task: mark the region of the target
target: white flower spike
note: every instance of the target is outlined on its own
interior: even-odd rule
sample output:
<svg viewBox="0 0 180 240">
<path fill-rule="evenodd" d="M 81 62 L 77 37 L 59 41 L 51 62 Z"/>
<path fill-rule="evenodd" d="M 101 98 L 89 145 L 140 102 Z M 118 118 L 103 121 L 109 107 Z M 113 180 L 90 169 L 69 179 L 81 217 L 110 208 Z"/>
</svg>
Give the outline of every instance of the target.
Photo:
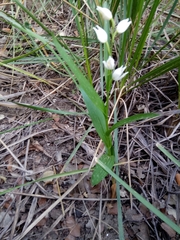
<svg viewBox="0 0 180 240">
<path fill-rule="evenodd" d="M 93 27 L 93 28 L 96 33 L 97 37 L 99 41 L 99 42 L 104 43 L 106 43 L 108 39 L 108 37 L 106 31 L 97 25 L 95 26 L 97 27 Z"/>
<path fill-rule="evenodd" d="M 125 32 L 128 28 L 132 22 L 129 20 L 129 18 L 125 19 L 119 22 L 119 23 L 116 28 L 116 31 L 120 34 Z"/>
<path fill-rule="evenodd" d="M 118 68 L 113 72 L 112 77 L 113 80 L 118 81 L 125 77 L 128 73 L 128 72 L 123 73 L 126 68 L 126 65 L 125 67 L 121 66 L 122 67 Z"/>
<path fill-rule="evenodd" d="M 110 56 L 109 57 L 107 60 L 108 61 L 103 61 L 104 67 L 109 70 L 113 70 L 115 67 L 115 63 L 114 59 Z"/>
<path fill-rule="evenodd" d="M 101 14 L 104 20 L 111 20 L 112 19 L 112 15 L 111 11 L 107 8 L 102 7 L 98 6 L 97 6 L 96 10 Z"/>
</svg>

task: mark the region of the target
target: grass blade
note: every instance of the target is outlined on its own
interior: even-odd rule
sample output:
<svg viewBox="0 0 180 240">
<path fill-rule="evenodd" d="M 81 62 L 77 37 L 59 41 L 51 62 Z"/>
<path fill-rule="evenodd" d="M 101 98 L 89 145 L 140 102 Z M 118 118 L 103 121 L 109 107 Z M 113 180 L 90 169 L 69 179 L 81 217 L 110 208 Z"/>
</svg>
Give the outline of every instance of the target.
<svg viewBox="0 0 180 240">
<path fill-rule="evenodd" d="M 159 116 L 159 114 L 155 113 L 146 113 L 142 114 L 137 114 L 121 120 L 113 125 L 107 132 L 108 135 L 110 133 L 117 128 L 119 128 L 119 127 L 124 125 L 127 124 L 140 120 L 146 119 L 147 118 L 151 118 Z"/>
<path fill-rule="evenodd" d="M 156 145 L 161 151 L 162 152 L 176 165 L 179 167 L 180 167 L 180 161 L 175 158 L 172 154 L 163 147 L 160 143 L 156 143 Z"/>
<path fill-rule="evenodd" d="M 176 231 L 176 232 L 180 234 L 180 227 L 177 225 L 161 212 L 150 203 L 138 193 L 134 190 L 125 182 L 121 179 L 111 170 L 99 159 L 98 162 L 99 165 L 105 170 L 115 179 L 125 188 L 137 199 L 144 205 L 152 212 L 170 227 Z"/>
<path fill-rule="evenodd" d="M 62 115 L 67 115 L 78 116 L 83 115 L 88 113 L 86 112 L 79 113 L 77 112 L 71 112 L 60 110 L 53 109 L 49 108 L 46 108 L 38 106 L 31 105 L 15 102 L 14 102 L 15 104 L 25 107 L 30 108 L 35 110 L 39 110 L 45 112 L 49 112 Z"/>
</svg>

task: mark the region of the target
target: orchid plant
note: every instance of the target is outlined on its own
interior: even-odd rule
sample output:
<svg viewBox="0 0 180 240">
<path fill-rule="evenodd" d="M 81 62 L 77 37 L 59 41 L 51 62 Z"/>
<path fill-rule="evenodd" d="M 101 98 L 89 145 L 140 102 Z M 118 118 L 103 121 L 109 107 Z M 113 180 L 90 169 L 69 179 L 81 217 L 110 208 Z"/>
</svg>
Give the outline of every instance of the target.
<svg viewBox="0 0 180 240">
<path fill-rule="evenodd" d="M 88 108 L 89 113 L 95 127 L 101 138 L 104 143 L 106 149 L 106 153 L 101 156 L 100 159 L 102 161 L 111 169 L 113 166 L 115 161 L 113 141 L 112 140 L 111 131 L 108 126 L 109 116 L 109 104 L 110 94 L 112 87 L 113 81 L 121 81 L 126 75 L 127 77 L 128 72 L 125 72 L 126 66 L 121 66 L 116 68 L 115 61 L 112 56 L 112 52 L 115 39 L 116 35 L 123 34 L 127 30 L 132 23 L 129 18 L 121 20 L 115 28 L 115 22 L 113 16 L 111 12 L 108 8 L 104 7 L 97 6 L 96 10 L 98 11 L 104 21 L 111 21 L 111 29 L 109 29 L 110 34 L 109 35 L 112 39 L 108 39 L 108 35 L 105 29 L 97 25 L 93 28 L 96 34 L 98 41 L 103 45 L 106 50 L 108 54 L 108 58 L 100 63 L 104 65 L 105 71 L 104 71 L 106 82 L 105 86 L 106 94 L 106 100 L 104 106 L 105 110 L 105 114 L 101 118 L 101 122 L 103 125 L 103 118 L 104 120 L 104 129 L 99 130 L 98 114 L 91 110 L 91 108 Z M 101 166 L 97 164 L 93 172 L 92 179 L 92 184 L 95 185 L 101 181 L 107 174 L 107 173 Z M 118 123 L 117 126 L 118 128 Z"/>
<path fill-rule="evenodd" d="M 98 6 L 97 10 L 103 19 L 107 23 L 111 23 L 111 28 L 109 24 L 108 34 L 106 29 L 97 25 L 93 28 L 96 34 L 98 40 L 102 45 L 107 54 L 101 62 L 101 65 L 105 67 L 103 75 L 105 75 L 105 93 L 106 101 L 101 100 L 103 96 L 98 94 L 94 88 L 92 82 L 88 80 L 89 74 L 87 78 L 64 47 L 61 41 L 58 40 L 57 36 L 40 21 L 36 17 L 32 16 L 31 12 L 22 5 L 18 0 L 14 0 L 18 6 L 30 16 L 31 16 L 36 23 L 51 37 L 51 41 L 43 37 L 32 31 L 29 27 L 27 28 L 10 16 L 3 12 L 0 12 L 0 16 L 13 25 L 17 29 L 27 34 L 32 38 L 40 40 L 54 55 L 61 64 L 80 90 L 83 99 L 88 111 L 88 115 L 91 119 L 96 130 L 105 147 L 105 152 L 99 157 L 93 157 L 101 161 L 111 170 L 115 162 L 115 154 L 112 135 L 113 131 L 121 126 L 142 119 L 156 117 L 159 114 L 150 113 L 134 115 L 116 122 L 111 126 L 109 126 L 109 104 L 113 81 L 121 81 L 129 72 L 125 72 L 126 66 L 121 66 L 116 68 L 116 63 L 112 56 L 113 45 L 115 41 L 116 36 L 125 32 L 131 24 L 131 22 L 128 18 L 121 21 L 116 25 L 111 12 L 108 8 Z M 92 185 L 95 185 L 102 181 L 108 173 L 97 163 L 93 171 L 91 181 Z M 45 109 L 38 106 L 34 106 L 18 103 L 19 105 L 39 110 L 45 111 Z M 2 65 L 8 67 L 6 60 Z M 77 114 L 72 112 L 67 114 Z M 56 51 L 54 50 L 54 46 L 56 46 Z M 62 115 L 62 112 L 58 113 Z M 17 72 L 18 68 L 16 68 Z"/>
<path fill-rule="evenodd" d="M 117 11 L 120 1 L 110 1 L 112 12 L 107 8 L 98 6 L 97 10 L 104 22 L 104 26 L 97 25 L 93 28 L 100 43 L 100 53 L 100 58 L 101 72 L 102 86 L 105 86 L 105 89 L 101 89 L 105 92 L 105 103 L 103 94 L 99 95 L 93 86 L 90 67 L 88 55 L 86 52 L 88 45 L 89 36 L 86 32 L 82 30 L 84 26 L 84 21 L 77 21 L 77 27 L 81 40 L 87 65 L 87 76 L 78 62 L 73 60 L 78 58 L 72 54 L 70 49 L 65 45 L 63 39 L 47 27 L 30 11 L 18 0 L 13 0 L 22 11 L 27 14 L 30 19 L 43 29 L 46 35 L 40 35 L 32 30 L 30 26 L 19 21 L 15 18 L 13 14 L 0 11 L 0 17 L 20 32 L 33 42 L 32 47 L 36 48 L 32 50 L 25 49 L 28 51 L 24 55 L 0 61 L 1 66 L 12 69 L 28 76 L 28 72 L 23 70 L 19 66 L 14 67 L 15 63 L 19 64 L 25 61 L 26 57 L 32 57 L 32 54 L 37 53 L 45 46 L 52 55 L 65 71 L 68 76 L 70 76 L 80 91 L 88 112 L 66 112 L 54 109 L 44 108 L 37 106 L 18 103 L 19 105 L 37 110 L 45 111 L 65 115 L 83 115 L 87 114 L 91 119 L 94 126 L 100 138 L 104 144 L 106 150 L 100 157 L 94 158 L 98 161 L 94 168 L 89 167 L 93 172 L 91 181 L 93 186 L 97 184 L 109 173 L 118 182 L 154 213 L 176 231 L 180 234 L 179 226 L 177 226 L 134 190 L 121 179 L 111 170 L 115 162 L 115 154 L 119 150 L 113 145 L 117 145 L 117 141 L 113 141 L 112 132 L 120 127 L 135 121 L 142 119 L 155 117 L 160 114 L 147 113 L 139 114 L 128 117 L 119 121 L 114 118 L 114 123 L 109 127 L 109 103 L 112 91 L 113 81 L 115 81 L 117 85 L 124 86 L 125 81 L 128 76 L 128 72 L 134 77 L 133 72 L 136 67 L 140 65 L 140 61 L 145 43 L 149 34 L 151 25 L 156 14 L 160 1 L 154 1 L 150 2 L 150 13 L 145 22 L 145 26 L 141 27 L 141 36 L 139 37 L 139 26 L 141 22 L 143 11 L 149 5 L 149 1 L 138 1 L 138 5 L 135 1 L 122 1 L 126 7 L 123 10 L 123 14 L 128 12 L 131 19 L 127 18 L 123 19 L 117 25 L 113 17 Z M 134 80 L 129 77 L 128 82 L 126 86 L 128 91 L 149 81 L 179 66 L 180 57 L 177 56 L 164 63 Z M 116 39 L 122 34 L 122 46 L 126 44 L 126 31 L 130 26 L 133 22 L 133 35 L 130 43 L 128 46 L 128 57 L 127 64 L 118 66 L 113 57 L 113 48 Z M 152 46 L 148 49 L 144 59 L 145 63 L 148 56 L 150 56 L 151 50 L 156 43 L 162 33 L 172 14 L 173 10 L 177 4 L 178 0 L 175 0 L 166 20 L 154 40 Z M 78 19 L 80 15 L 85 16 L 82 11 L 77 12 L 74 6 L 74 0 L 66 1 L 72 8 L 73 14 Z M 118 47 L 120 62 L 123 62 L 125 48 Z M 48 83 L 36 75 L 29 73 L 30 77 L 43 82 Z M 43 59 L 47 65 L 51 64 L 51 60 L 47 56 Z M 70 174 L 80 174 L 79 170 Z M 37 46 L 37 39 L 41 44 Z M 90 18 L 92 23 L 97 22 Z M 8 192 L 13 191 L 10 188 Z M 180 97 L 179 99 L 179 107 L 180 105 Z M 2 192 L 0 195 L 6 194 Z M 128 11 L 125 10 L 127 6 Z M 178 36 L 179 32 L 175 35 Z M 138 41 L 136 42 L 138 36 Z"/>
</svg>

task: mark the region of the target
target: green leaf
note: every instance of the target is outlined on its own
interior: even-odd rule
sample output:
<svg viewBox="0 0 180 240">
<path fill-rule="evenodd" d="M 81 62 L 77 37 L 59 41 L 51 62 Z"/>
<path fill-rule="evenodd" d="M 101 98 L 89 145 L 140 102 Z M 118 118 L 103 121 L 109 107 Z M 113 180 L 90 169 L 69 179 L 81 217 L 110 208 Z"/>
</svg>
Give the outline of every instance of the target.
<svg viewBox="0 0 180 240">
<path fill-rule="evenodd" d="M 143 114 L 137 114 L 121 120 L 112 126 L 107 132 L 107 134 L 109 134 L 114 130 L 119 127 L 124 125 L 127 124 L 134 122 L 138 120 L 142 120 L 147 118 L 151 118 L 159 116 L 159 114 L 155 113 L 145 113 Z"/>
<path fill-rule="evenodd" d="M 40 182 L 46 180 L 52 179 L 52 176 L 46 176 L 48 177 L 39 178 L 35 180 L 28 182 L 25 183 L 12 188 L 8 188 L 7 190 L 0 191 L 0 196 L 2 196 L 3 195 L 11 192 L 22 187 L 27 186 L 34 183 Z M 53 175 L 53 179 L 57 179 L 63 177 L 75 175 L 88 172 L 88 169 L 79 169 L 81 170 L 76 170 L 68 172 L 67 172 L 56 174 Z"/>
<path fill-rule="evenodd" d="M 102 181 L 108 174 L 108 172 L 102 168 L 99 164 L 96 164 L 96 165 L 93 172 L 91 180 L 91 183 L 93 186 L 96 185 Z M 102 155 L 99 159 L 108 167 L 106 168 L 112 169 L 113 166 L 115 161 L 115 157 L 113 156 L 109 156 L 106 154 Z"/>
<path fill-rule="evenodd" d="M 107 130 L 108 130 L 107 127 L 105 115 L 103 114 L 101 110 L 98 109 L 94 103 L 84 91 L 81 92 L 85 103 L 88 110 L 89 115 L 96 130 L 98 134 L 104 143 L 107 149 L 110 149 L 112 145 L 112 141 L 111 136 L 106 134 Z"/>
<path fill-rule="evenodd" d="M 137 88 L 139 86 L 164 74 L 171 70 L 176 68 L 180 66 L 180 56 L 177 57 L 165 63 L 151 71 L 139 78 L 135 81 L 134 81 L 129 84 L 128 84 L 127 88 L 128 88 L 133 85 L 135 84 L 136 85 L 135 87 Z M 138 85 L 136 84 L 139 83 Z"/>
<path fill-rule="evenodd" d="M 48 118 L 44 119 L 34 122 L 27 124 L 23 124 L 25 125 L 20 126 L 5 130 L 0 132 L 0 135 L 3 134 L 17 130 L 25 128 L 31 126 L 41 123 L 48 121 L 53 120 L 52 118 Z"/>
<path fill-rule="evenodd" d="M 16 102 L 12 102 L 14 103 L 21 106 L 29 108 L 36 110 L 44 111 L 45 112 L 49 112 L 62 115 L 69 115 L 78 116 L 83 115 L 88 113 L 85 112 L 71 112 L 60 110 L 53 109 L 49 108 L 46 108 L 38 106 L 30 105 Z"/>
<path fill-rule="evenodd" d="M 179 167 L 180 167 L 180 161 L 178 160 L 167 150 L 159 143 L 156 143 L 156 145 L 169 159 L 175 164 Z"/>
<path fill-rule="evenodd" d="M 130 62 L 130 66 L 128 70 L 130 72 L 131 72 L 133 67 L 135 67 L 136 68 L 138 64 L 144 47 L 145 43 L 145 42 L 150 31 L 150 27 L 153 21 L 153 19 L 156 13 L 158 5 L 159 5 L 159 0 L 155 0 L 157 1 L 154 1 L 149 15 L 145 25 L 143 28 L 143 29 L 139 43 L 136 49 L 135 53 L 133 53 L 133 57 Z"/>
<path fill-rule="evenodd" d="M 156 37 L 148 50 L 148 53 L 147 54 L 149 55 L 151 51 L 154 47 L 155 46 L 157 41 L 159 40 L 161 35 L 163 31 L 166 31 L 167 33 L 167 29 L 165 29 L 166 25 L 168 24 L 170 19 L 172 16 L 174 10 L 177 5 L 178 1 L 179 0 L 174 0 L 174 2 L 170 10 L 168 11 L 166 19 L 163 21 L 163 24 L 160 30 L 158 30 L 158 33 Z M 171 28 L 169 29 L 174 29 L 172 28 Z"/>
<path fill-rule="evenodd" d="M 176 232 L 180 234 L 180 227 L 177 225 L 171 220 L 161 212 L 149 202 L 133 189 L 125 182 L 114 173 L 110 168 L 105 165 L 103 161 L 99 161 L 100 159 L 98 161 L 99 165 L 107 172 L 126 189 L 137 199 L 144 205 L 152 212 L 170 227 L 176 231 Z"/>
</svg>

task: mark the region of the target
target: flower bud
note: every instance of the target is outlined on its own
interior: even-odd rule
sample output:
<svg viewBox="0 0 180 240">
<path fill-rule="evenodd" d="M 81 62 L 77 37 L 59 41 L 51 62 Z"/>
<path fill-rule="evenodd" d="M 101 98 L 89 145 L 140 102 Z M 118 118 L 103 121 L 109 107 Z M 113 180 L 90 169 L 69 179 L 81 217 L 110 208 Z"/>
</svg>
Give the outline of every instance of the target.
<svg viewBox="0 0 180 240">
<path fill-rule="evenodd" d="M 119 22 L 119 23 L 116 28 L 116 30 L 119 34 L 123 33 L 127 30 L 131 23 L 131 22 L 128 17 L 127 19 L 125 19 Z"/>
<path fill-rule="evenodd" d="M 97 26 L 92 28 L 95 30 L 97 37 L 99 41 L 99 42 L 104 43 L 106 43 L 108 39 L 108 37 L 106 31 L 97 25 L 95 25 Z"/>
<path fill-rule="evenodd" d="M 112 15 L 111 11 L 107 8 L 102 7 L 98 6 L 97 6 L 96 10 L 101 14 L 104 20 L 111 20 L 112 19 Z"/>
<path fill-rule="evenodd" d="M 115 67 L 115 61 L 114 60 L 110 55 L 107 61 L 103 61 L 104 67 L 109 70 L 113 70 Z"/>
<path fill-rule="evenodd" d="M 113 80 L 118 81 L 125 77 L 128 73 L 128 72 L 123 73 L 126 68 L 126 65 L 125 67 L 121 66 L 122 67 L 118 68 L 113 72 L 112 77 Z"/>
</svg>

